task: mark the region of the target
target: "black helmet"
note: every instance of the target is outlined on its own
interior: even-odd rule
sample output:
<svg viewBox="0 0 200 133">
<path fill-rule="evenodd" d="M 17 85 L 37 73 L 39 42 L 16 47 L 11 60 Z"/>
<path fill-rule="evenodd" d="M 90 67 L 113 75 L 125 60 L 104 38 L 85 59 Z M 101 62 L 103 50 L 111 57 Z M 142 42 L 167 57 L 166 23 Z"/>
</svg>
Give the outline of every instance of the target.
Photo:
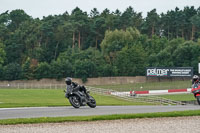
<svg viewBox="0 0 200 133">
<path fill-rule="evenodd" d="M 198 75 L 194 75 L 193 78 L 194 83 L 195 81 L 199 80 L 199 76 Z"/>
<path fill-rule="evenodd" d="M 69 77 L 68 76 L 65 80 L 65 81 L 67 85 L 71 85 L 72 81 L 73 80 Z"/>
</svg>

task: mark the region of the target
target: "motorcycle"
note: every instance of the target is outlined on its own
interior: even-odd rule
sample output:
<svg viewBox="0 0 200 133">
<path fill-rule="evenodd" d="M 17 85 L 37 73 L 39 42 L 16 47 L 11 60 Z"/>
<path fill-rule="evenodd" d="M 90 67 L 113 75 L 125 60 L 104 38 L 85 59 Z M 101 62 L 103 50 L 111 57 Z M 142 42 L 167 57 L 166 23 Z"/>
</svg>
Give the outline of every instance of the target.
<svg viewBox="0 0 200 133">
<path fill-rule="evenodd" d="M 196 98 L 199 105 L 200 105 L 200 85 L 196 84 L 195 83 L 192 87 L 191 93 L 192 92 L 193 93 L 195 98 Z"/>
<path fill-rule="evenodd" d="M 89 95 L 89 91 L 86 93 L 88 93 L 87 96 L 84 92 L 78 91 L 73 91 L 67 94 L 67 93 L 64 89 L 64 92 L 68 95 L 64 95 L 67 97 L 65 98 L 68 98 L 71 105 L 75 108 L 79 108 L 80 106 L 84 106 L 88 105 L 89 107 L 94 108 L 96 107 L 96 103 L 95 99 L 91 96 Z"/>
</svg>

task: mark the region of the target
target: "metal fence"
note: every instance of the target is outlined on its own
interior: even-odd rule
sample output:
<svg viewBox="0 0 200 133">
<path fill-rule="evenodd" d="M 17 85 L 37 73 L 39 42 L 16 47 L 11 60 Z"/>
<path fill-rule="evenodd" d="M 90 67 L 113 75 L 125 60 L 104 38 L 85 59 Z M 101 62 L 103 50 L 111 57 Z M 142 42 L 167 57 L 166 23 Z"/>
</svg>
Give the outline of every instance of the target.
<svg viewBox="0 0 200 133">
<path fill-rule="evenodd" d="M 109 89 L 105 89 L 92 87 L 87 86 L 88 90 L 89 90 L 94 93 L 97 93 L 103 95 L 107 95 L 129 101 L 136 102 L 150 103 L 154 104 L 171 105 L 185 105 L 185 103 L 180 102 L 182 101 L 177 101 L 161 97 L 148 95 L 144 96 L 136 95 L 137 96 L 129 95 L 131 94 L 126 92 L 122 93 L 124 92 L 121 93 L 114 90 Z"/>
<path fill-rule="evenodd" d="M 24 83 L 20 83 L 18 84 L 2 84 L 1 83 L 0 88 L 6 88 L 10 89 L 8 88 L 23 89 L 64 89 L 66 88 L 66 84 L 24 84 L 26 83 L 22 84 Z"/>
</svg>

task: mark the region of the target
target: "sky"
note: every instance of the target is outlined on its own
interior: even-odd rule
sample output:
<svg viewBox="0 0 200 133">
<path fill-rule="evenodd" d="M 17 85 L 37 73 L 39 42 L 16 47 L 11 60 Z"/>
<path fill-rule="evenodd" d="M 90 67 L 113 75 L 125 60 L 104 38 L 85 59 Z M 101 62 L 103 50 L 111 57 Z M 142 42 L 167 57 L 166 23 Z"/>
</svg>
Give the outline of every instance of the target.
<svg viewBox="0 0 200 133">
<path fill-rule="evenodd" d="M 72 13 L 71 12 L 74 8 L 78 7 L 82 10 L 87 12 L 89 14 L 92 9 L 95 8 L 101 13 L 104 9 L 108 8 L 110 11 L 114 11 L 118 9 L 122 12 L 126 10 L 126 8 L 130 6 L 133 7 L 134 11 L 138 12 L 142 12 L 143 17 L 146 17 L 147 13 L 148 12 L 155 8 L 156 9 L 158 14 L 163 13 L 161 12 L 165 13 L 169 10 L 173 10 L 177 7 L 180 9 L 184 9 L 185 6 L 193 6 L 197 9 L 200 5 L 200 0 L 0 0 L 0 14 L 8 10 L 11 11 L 17 9 L 23 9 L 26 13 L 34 18 L 43 18 L 43 16 L 53 15 L 57 15 L 62 14 L 67 11 L 70 15 Z"/>
</svg>

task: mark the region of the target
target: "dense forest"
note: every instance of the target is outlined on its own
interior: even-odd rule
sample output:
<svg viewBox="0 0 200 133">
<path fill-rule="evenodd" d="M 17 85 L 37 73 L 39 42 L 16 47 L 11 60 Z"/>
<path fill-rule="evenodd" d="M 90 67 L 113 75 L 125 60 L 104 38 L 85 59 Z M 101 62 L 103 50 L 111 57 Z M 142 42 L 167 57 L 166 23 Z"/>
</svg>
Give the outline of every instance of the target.
<svg viewBox="0 0 200 133">
<path fill-rule="evenodd" d="M 20 9 L 10 11 L 6 11 L 0 15 L 0 80 L 32 79 L 51 78 L 60 79 L 66 77 L 71 77 L 82 78 L 84 82 L 89 77 L 120 76 L 136 76 L 145 75 L 145 67 L 194 67 L 195 74 L 197 71 L 197 67 L 200 60 L 200 6 L 197 10 L 193 7 L 186 7 L 182 10 L 176 8 L 166 13 L 158 14 L 155 9 L 148 12 L 144 19 L 142 13 L 134 11 L 133 7 L 129 7 L 123 12 L 118 10 L 112 11 L 105 9 L 100 13 L 95 7 L 89 14 L 77 7 L 69 14 L 68 12 L 58 15 L 50 15 L 41 19 L 37 18 L 33 18 Z"/>
</svg>

